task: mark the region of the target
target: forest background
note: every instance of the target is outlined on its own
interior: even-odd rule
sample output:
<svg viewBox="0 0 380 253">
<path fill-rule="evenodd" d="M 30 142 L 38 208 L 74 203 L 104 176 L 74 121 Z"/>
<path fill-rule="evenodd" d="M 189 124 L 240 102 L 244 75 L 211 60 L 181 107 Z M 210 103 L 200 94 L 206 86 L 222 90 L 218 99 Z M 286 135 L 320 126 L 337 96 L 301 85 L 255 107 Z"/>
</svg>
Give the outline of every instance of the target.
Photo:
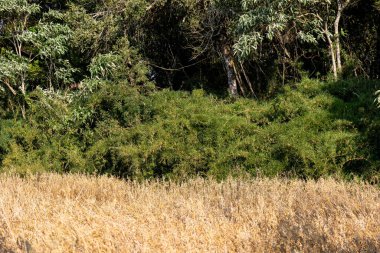
<svg viewBox="0 0 380 253">
<path fill-rule="evenodd" d="M 96 174 L 109 174 L 124 178 L 142 179 L 151 178 L 170 178 L 180 180 L 196 176 L 222 178 L 229 176 L 280 176 L 315 179 L 327 176 L 350 179 L 359 178 L 379 184 L 380 170 L 380 121 L 375 92 L 380 89 L 380 2 L 373 0 L 89 0 L 54 1 L 22 0 L 0 0 L 0 171 L 24 174 L 43 172 L 78 172 Z"/>
</svg>

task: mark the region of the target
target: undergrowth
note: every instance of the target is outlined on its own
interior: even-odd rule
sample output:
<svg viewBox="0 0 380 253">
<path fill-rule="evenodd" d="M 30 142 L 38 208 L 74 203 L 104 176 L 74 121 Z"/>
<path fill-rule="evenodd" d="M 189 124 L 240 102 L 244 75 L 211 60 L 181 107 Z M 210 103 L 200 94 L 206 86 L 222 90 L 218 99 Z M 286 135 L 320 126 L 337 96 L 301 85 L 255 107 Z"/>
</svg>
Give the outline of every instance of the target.
<svg viewBox="0 0 380 253">
<path fill-rule="evenodd" d="M 208 95 L 202 90 L 195 90 L 191 93 L 167 90 L 157 91 L 133 88 L 123 84 L 100 83 L 96 91 L 86 96 L 76 95 L 69 102 L 65 99 L 50 98 L 41 91 L 34 92 L 29 99 L 28 119 L 24 121 L 4 120 L 0 123 L 0 158 L 2 171 L 25 174 L 44 171 L 110 174 L 126 178 L 163 178 L 183 179 L 195 176 L 213 177 L 223 179 L 230 175 L 281 176 L 315 179 L 326 176 L 345 178 L 358 177 L 375 182 L 379 180 L 380 121 L 378 110 L 373 102 L 373 93 L 380 85 L 376 81 L 356 80 L 327 83 L 306 79 L 293 87 L 287 86 L 276 98 L 265 101 L 257 101 L 250 99 L 221 99 Z"/>
</svg>

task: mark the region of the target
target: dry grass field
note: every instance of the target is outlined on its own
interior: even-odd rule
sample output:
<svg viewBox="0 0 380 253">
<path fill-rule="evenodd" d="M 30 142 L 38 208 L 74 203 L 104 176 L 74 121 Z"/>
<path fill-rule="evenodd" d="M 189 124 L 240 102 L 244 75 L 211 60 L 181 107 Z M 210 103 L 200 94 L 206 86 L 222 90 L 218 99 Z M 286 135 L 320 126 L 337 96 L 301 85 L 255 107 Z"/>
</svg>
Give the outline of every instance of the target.
<svg viewBox="0 0 380 253">
<path fill-rule="evenodd" d="M 195 180 L 181 185 L 155 182 L 145 183 L 126 182 L 112 178 L 71 175 L 64 176 L 48 174 L 24 179 L 14 176 L 0 176 L 0 252 L 301 252 L 380 252 L 380 189 L 362 184 L 350 184 L 328 180 L 312 182 L 261 179 L 240 182 L 234 179 L 220 184 L 212 181 Z"/>
</svg>

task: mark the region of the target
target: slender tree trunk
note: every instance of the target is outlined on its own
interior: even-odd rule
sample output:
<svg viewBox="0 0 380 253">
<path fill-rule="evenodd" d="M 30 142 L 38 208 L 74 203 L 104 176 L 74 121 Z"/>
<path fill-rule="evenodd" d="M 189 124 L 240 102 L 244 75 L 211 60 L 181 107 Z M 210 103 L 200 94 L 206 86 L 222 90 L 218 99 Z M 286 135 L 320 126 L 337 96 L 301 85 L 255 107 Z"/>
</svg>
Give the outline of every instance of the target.
<svg viewBox="0 0 380 253">
<path fill-rule="evenodd" d="M 247 74 L 245 70 L 244 66 L 242 62 L 240 62 L 240 64 L 241 70 L 247 83 L 250 90 L 253 96 L 255 96 L 257 99 L 252 83 Z"/>
<path fill-rule="evenodd" d="M 24 100 L 21 105 L 20 105 L 22 117 L 25 121 L 26 118 L 26 106 Z"/>
<path fill-rule="evenodd" d="M 234 73 L 236 77 L 237 83 L 237 85 L 240 90 L 242 95 L 245 96 L 246 94 L 246 92 L 243 85 L 243 81 L 242 76 L 239 70 L 238 70 L 236 65 L 234 63 L 233 67 L 234 69 Z"/>
<path fill-rule="evenodd" d="M 341 56 L 340 34 L 340 22 L 342 14 L 343 8 L 341 2 L 340 4 L 340 0 L 338 0 L 338 6 L 337 15 L 334 24 L 334 42 L 336 51 L 336 55 L 337 69 L 338 73 L 341 73 L 342 69 Z"/>
<path fill-rule="evenodd" d="M 53 91 L 53 80 L 52 82 L 53 76 L 53 64 L 51 58 L 49 60 L 48 72 L 49 72 L 48 76 L 49 84 L 49 90 L 52 91 Z"/>
<path fill-rule="evenodd" d="M 229 45 L 225 44 L 222 49 L 223 56 L 226 70 L 227 72 L 229 90 L 229 94 L 234 97 L 238 96 L 238 83 L 237 79 L 234 68 L 235 69 L 233 56 L 231 48 Z"/>
<path fill-rule="evenodd" d="M 16 96 L 17 94 L 16 90 L 14 89 L 8 81 L 9 80 L 6 80 L 2 82 L 8 87 L 8 88 L 13 95 Z"/>
<path fill-rule="evenodd" d="M 20 89 L 23 95 L 25 96 L 26 94 L 26 87 L 25 78 L 23 77 L 21 77 L 21 84 Z"/>
<path fill-rule="evenodd" d="M 325 35 L 327 39 L 329 45 L 330 55 L 331 55 L 332 67 L 334 78 L 336 80 L 338 79 L 337 64 L 336 58 L 336 54 L 334 45 L 333 40 L 332 42 L 328 29 L 328 25 L 326 21 L 325 24 Z"/>
</svg>

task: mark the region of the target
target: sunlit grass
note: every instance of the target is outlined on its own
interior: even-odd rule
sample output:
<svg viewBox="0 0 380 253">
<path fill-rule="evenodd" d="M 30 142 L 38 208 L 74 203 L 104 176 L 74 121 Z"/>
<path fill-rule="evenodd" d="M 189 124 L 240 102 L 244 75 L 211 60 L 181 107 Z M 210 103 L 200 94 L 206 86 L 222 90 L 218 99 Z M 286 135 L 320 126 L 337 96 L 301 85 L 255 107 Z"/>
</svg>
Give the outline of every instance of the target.
<svg viewBox="0 0 380 253">
<path fill-rule="evenodd" d="M 128 182 L 106 177 L 92 177 L 77 175 L 65 175 L 46 174 L 25 179 L 14 176 L 0 176 L 0 251 L 33 252 L 270 252 L 277 251 L 294 252 L 298 251 L 309 252 L 375 252 L 380 249 L 380 190 L 373 186 L 327 180 L 305 182 L 301 181 L 258 179 L 247 181 L 230 180 L 222 183 L 213 181 L 193 180 L 180 185 L 167 182 Z"/>
</svg>

